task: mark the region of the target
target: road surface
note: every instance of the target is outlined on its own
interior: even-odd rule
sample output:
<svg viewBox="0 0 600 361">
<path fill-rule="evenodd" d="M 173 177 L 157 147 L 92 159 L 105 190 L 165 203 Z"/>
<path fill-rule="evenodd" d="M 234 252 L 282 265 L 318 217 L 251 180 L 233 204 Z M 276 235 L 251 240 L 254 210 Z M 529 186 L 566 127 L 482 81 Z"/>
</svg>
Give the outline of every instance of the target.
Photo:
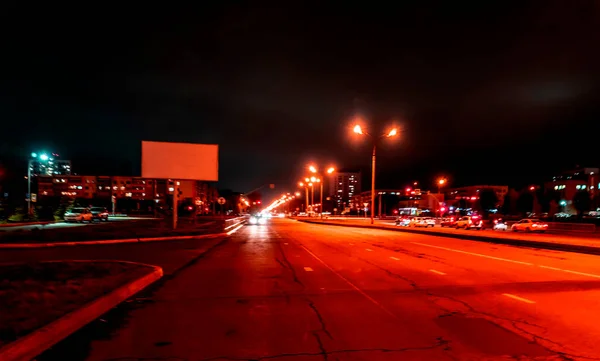
<svg viewBox="0 0 600 361">
<path fill-rule="evenodd" d="M 365 229 L 308 224 L 289 220 L 273 219 L 267 226 L 245 226 L 203 257 L 147 294 L 148 302 L 118 310 L 41 356 L 38 360 L 274 360 L 290 361 L 319 360 L 568 360 L 600 357 L 600 310 L 600 262 L 596 256 L 506 246 L 434 236 Z"/>
</svg>

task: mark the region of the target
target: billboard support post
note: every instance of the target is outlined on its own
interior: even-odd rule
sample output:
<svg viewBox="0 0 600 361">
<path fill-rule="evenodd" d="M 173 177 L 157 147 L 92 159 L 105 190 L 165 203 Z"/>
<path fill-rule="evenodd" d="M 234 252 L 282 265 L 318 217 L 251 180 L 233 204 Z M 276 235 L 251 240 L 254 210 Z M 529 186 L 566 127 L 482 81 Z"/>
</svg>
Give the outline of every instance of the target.
<svg viewBox="0 0 600 361">
<path fill-rule="evenodd" d="M 178 192 L 177 181 L 173 179 L 173 185 L 174 183 L 173 190 L 173 223 L 172 221 L 174 231 L 177 227 L 177 219 L 178 215 L 177 214 L 178 196 Z"/>
</svg>

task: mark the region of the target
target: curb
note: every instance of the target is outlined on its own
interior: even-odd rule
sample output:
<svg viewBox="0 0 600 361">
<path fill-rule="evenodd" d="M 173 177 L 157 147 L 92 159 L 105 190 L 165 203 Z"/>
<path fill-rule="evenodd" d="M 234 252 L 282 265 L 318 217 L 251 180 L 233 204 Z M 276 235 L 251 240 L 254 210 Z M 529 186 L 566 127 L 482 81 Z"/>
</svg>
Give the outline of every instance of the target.
<svg viewBox="0 0 600 361">
<path fill-rule="evenodd" d="M 20 222 L 10 223 L 0 224 L 0 228 L 5 228 L 16 227 L 25 226 L 44 225 L 56 223 L 59 221 L 41 221 L 39 222 Z"/>
<path fill-rule="evenodd" d="M 394 232 L 412 233 L 424 235 L 459 239 L 482 242 L 501 244 L 522 247 L 534 248 L 585 254 L 596 255 L 600 255 L 600 247 L 547 242 L 541 241 L 523 240 L 475 235 L 446 233 L 444 232 L 428 231 L 412 229 L 394 228 L 366 225 L 356 225 L 335 223 L 307 220 L 296 219 L 297 221 L 306 223 L 345 227 L 362 228 L 384 230 Z"/>
<path fill-rule="evenodd" d="M 28 361 L 33 359 L 40 354 L 57 343 L 127 299 L 162 277 L 163 273 L 162 268 L 155 266 L 150 266 L 154 269 L 149 273 L 114 290 L 108 294 L 92 301 L 80 308 L 67 314 L 45 326 L 5 346 L 0 349 L 0 361 Z"/>
<path fill-rule="evenodd" d="M 0 244 L 0 249 L 20 249 L 43 248 L 89 245 L 106 245 L 117 244 L 134 243 L 181 240 L 192 239 L 199 239 L 226 236 L 228 233 L 210 233 L 212 234 L 199 235 L 163 237 L 143 238 L 118 239 L 110 240 L 79 241 L 69 242 L 41 243 L 24 243 Z"/>
</svg>

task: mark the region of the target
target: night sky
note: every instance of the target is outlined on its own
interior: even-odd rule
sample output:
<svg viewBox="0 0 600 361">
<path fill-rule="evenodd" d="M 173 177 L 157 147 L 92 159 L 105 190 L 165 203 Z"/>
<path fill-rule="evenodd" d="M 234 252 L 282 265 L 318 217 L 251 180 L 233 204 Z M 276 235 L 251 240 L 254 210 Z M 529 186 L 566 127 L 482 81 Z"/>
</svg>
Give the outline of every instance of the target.
<svg viewBox="0 0 600 361">
<path fill-rule="evenodd" d="M 212 7 L 161 7 L 122 5 L 111 7 L 37 5 L 26 8 L 2 4 L 2 57 L 0 90 L 1 154 L 4 158 L 24 157 L 34 150 L 47 149 L 73 160 L 74 170 L 81 174 L 140 174 L 140 140 L 180 141 L 220 144 L 220 188 L 247 191 L 269 182 L 292 188 L 308 160 L 363 170 L 368 177 L 370 147 L 352 141 L 349 132 L 352 116 L 361 113 L 374 133 L 383 132 L 390 123 L 402 125 L 401 137 L 379 148 L 378 187 L 401 187 L 418 179 L 425 189 L 439 175 L 448 176 L 452 185 L 483 183 L 520 185 L 542 180 L 556 171 L 578 165 L 600 166 L 600 1 L 540 1 L 459 2 L 405 1 L 406 5 L 340 2 L 327 6 L 302 2 L 210 2 Z"/>
</svg>

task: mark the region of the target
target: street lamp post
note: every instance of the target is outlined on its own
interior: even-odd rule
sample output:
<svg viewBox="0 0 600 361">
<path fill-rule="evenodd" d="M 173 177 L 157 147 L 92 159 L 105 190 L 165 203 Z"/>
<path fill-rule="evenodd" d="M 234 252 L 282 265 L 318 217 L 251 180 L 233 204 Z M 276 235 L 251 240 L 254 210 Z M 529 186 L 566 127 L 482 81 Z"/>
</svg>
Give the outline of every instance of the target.
<svg viewBox="0 0 600 361">
<path fill-rule="evenodd" d="M 392 137 L 398 135 L 398 130 L 395 128 L 391 129 L 388 133 L 375 138 L 366 132 L 362 130 L 361 125 L 354 125 L 353 132 L 360 135 L 365 135 L 369 137 L 373 142 L 372 155 L 372 166 L 371 189 L 371 219 L 370 223 L 374 225 L 374 215 L 375 193 L 375 181 L 376 159 L 376 151 L 377 141 L 382 138 L 388 137 Z"/>
<path fill-rule="evenodd" d="M 323 173 L 320 178 L 316 178 L 315 180 L 320 183 L 320 204 L 319 209 L 320 217 L 322 220 L 323 216 L 323 186 L 325 175 L 325 173 Z M 314 165 L 310 165 L 308 168 L 310 172 L 314 173 L 318 173 L 317 169 Z M 335 171 L 335 167 L 329 167 L 326 171 L 327 174 L 331 174 Z M 310 179 L 313 180 L 314 176 Z"/>
</svg>

